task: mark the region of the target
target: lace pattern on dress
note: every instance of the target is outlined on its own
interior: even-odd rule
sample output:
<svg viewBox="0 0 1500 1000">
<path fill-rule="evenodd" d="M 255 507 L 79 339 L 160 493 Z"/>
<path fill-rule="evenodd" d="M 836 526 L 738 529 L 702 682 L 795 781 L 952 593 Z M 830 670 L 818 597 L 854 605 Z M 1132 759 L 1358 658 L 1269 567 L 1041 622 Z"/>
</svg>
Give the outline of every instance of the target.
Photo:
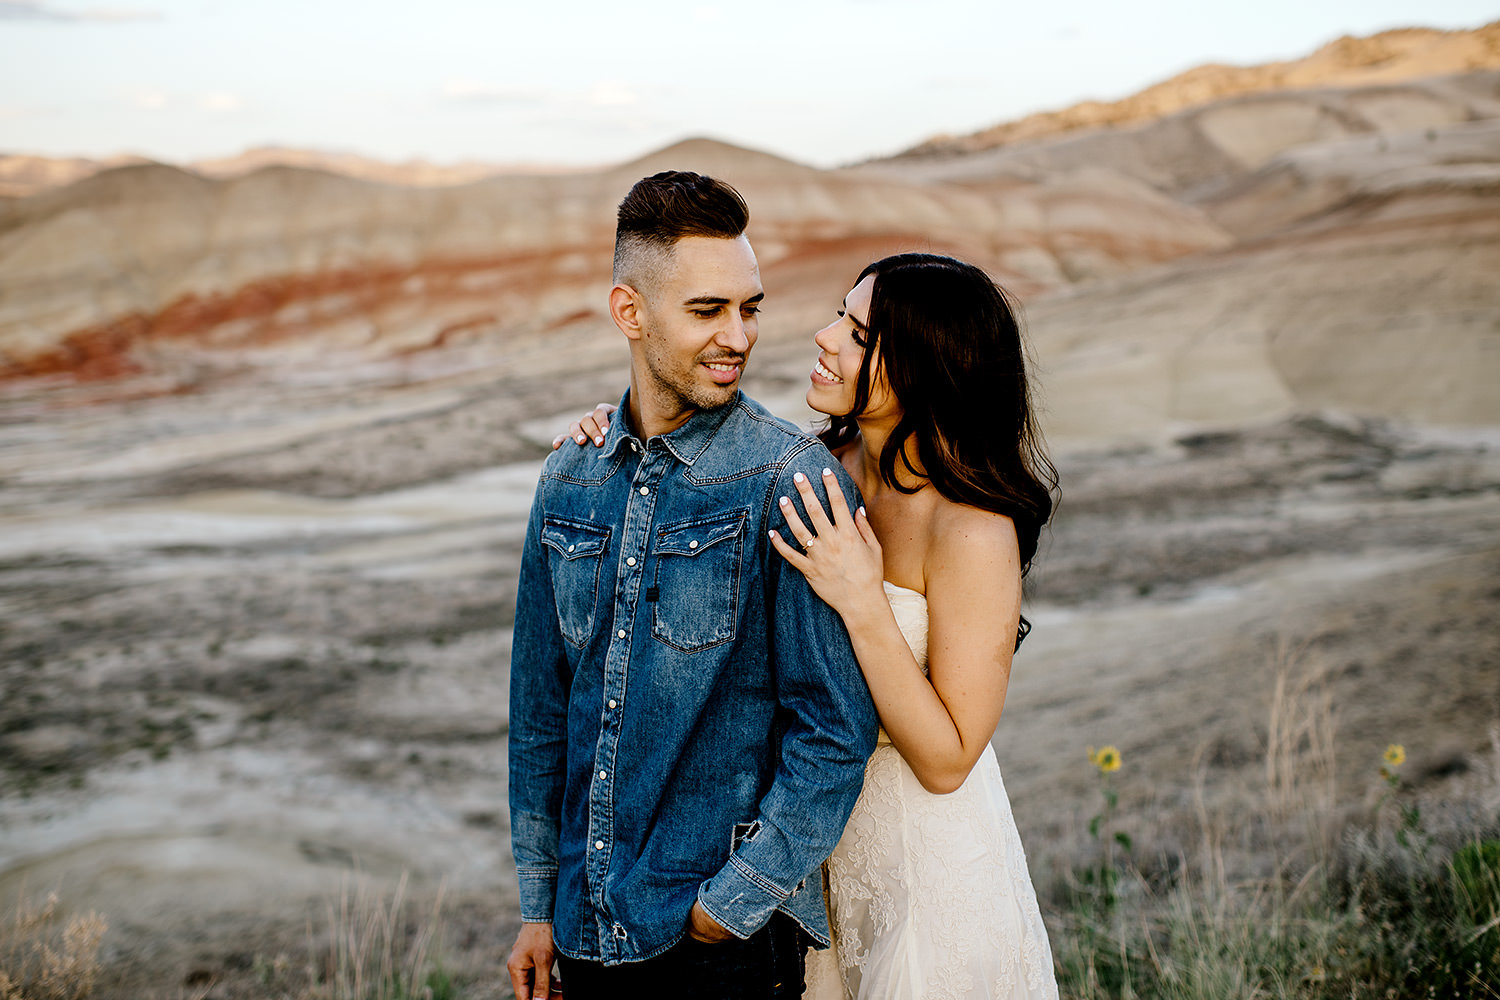
<svg viewBox="0 0 1500 1000">
<path fill-rule="evenodd" d="M 827 865 L 831 921 L 839 984 L 831 984 L 833 961 L 810 963 L 808 998 L 847 997 L 856 1000 L 937 1000 L 1057 998 L 1046 932 L 993 749 L 988 747 L 962 786 L 948 796 L 926 792 L 896 749 L 883 739 L 868 762 L 864 787 L 839 844 Z M 925 670 L 927 643 L 926 601 L 922 594 L 887 583 L 886 589 L 902 631 Z"/>
</svg>

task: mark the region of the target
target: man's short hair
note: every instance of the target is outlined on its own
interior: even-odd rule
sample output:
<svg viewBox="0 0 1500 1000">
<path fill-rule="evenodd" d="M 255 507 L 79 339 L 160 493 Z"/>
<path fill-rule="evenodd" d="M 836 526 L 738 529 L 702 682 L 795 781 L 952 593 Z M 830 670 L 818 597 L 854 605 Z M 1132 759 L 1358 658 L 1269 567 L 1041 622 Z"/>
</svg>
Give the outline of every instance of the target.
<svg viewBox="0 0 1500 1000">
<path fill-rule="evenodd" d="M 686 171 L 664 171 L 638 181 L 619 205 L 612 280 L 644 291 L 658 279 L 670 263 L 672 248 L 679 239 L 692 236 L 733 239 L 742 235 L 749 224 L 749 210 L 743 198 L 730 184 L 714 178 Z"/>
</svg>

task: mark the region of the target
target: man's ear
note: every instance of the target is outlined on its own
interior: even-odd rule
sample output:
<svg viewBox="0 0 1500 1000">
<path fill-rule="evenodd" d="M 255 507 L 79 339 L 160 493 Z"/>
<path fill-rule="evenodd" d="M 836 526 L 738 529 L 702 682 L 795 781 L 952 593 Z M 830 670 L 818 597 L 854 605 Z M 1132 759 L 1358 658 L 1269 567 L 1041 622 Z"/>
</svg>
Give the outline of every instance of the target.
<svg viewBox="0 0 1500 1000">
<path fill-rule="evenodd" d="M 609 306 L 611 317 L 616 325 L 629 339 L 638 340 L 644 336 L 643 322 L 644 302 L 643 296 L 630 285 L 617 284 L 612 287 L 609 297 Z"/>
</svg>

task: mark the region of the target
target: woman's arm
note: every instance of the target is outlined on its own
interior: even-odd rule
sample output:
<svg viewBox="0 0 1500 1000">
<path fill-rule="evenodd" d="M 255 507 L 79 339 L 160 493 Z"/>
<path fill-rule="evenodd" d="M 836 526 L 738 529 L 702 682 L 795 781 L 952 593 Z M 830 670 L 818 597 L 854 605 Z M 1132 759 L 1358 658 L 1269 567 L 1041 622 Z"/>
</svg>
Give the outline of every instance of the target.
<svg viewBox="0 0 1500 1000">
<path fill-rule="evenodd" d="M 799 543 L 817 536 L 801 553 L 776 536 L 771 539 L 779 553 L 807 576 L 810 586 L 843 617 L 884 729 L 923 785 L 934 793 L 952 792 L 962 784 L 994 733 L 1003 708 L 1020 609 L 1021 586 L 1018 548 L 1012 523 L 1003 516 L 942 501 L 931 527 L 923 566 L 929 617 L 928 674 L 925 678 L 895 620 L 881 582 L 881 550 L 862 509 L 851 516 L 835 482 L 830 489 L 831 519 L 805 483 L 798 483 L 811 527 L 804 526 L 794 511 L 787 518 Z"/>
</svg>

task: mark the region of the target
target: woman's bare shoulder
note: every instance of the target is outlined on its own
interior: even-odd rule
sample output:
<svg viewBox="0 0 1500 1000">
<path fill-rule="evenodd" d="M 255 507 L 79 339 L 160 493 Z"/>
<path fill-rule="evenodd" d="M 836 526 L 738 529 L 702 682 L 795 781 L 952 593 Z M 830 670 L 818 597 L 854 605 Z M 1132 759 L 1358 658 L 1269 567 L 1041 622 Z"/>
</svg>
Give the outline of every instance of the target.
<svg viewBox="0 0 1500 1000">
<path fill-rule="evenodd" d="M 927 521 L 931 546 L 939 548 L 980 545 L 985 546 L 1016 547 L 1017 537 L 1013 520 L 1006 515 L 940 498 L 931 511 Z"/>
<path fill-rule="evenodd" d="M 1013 571 L 1019 577 L 1019 546 L 1013 521 L 1005 515 L 945 500 L 934 507 L 927 521 L 924 575 L 930 587 L 940 576 L 969 588 L 985 578 L 1008 578 Z"/>
</svg>

